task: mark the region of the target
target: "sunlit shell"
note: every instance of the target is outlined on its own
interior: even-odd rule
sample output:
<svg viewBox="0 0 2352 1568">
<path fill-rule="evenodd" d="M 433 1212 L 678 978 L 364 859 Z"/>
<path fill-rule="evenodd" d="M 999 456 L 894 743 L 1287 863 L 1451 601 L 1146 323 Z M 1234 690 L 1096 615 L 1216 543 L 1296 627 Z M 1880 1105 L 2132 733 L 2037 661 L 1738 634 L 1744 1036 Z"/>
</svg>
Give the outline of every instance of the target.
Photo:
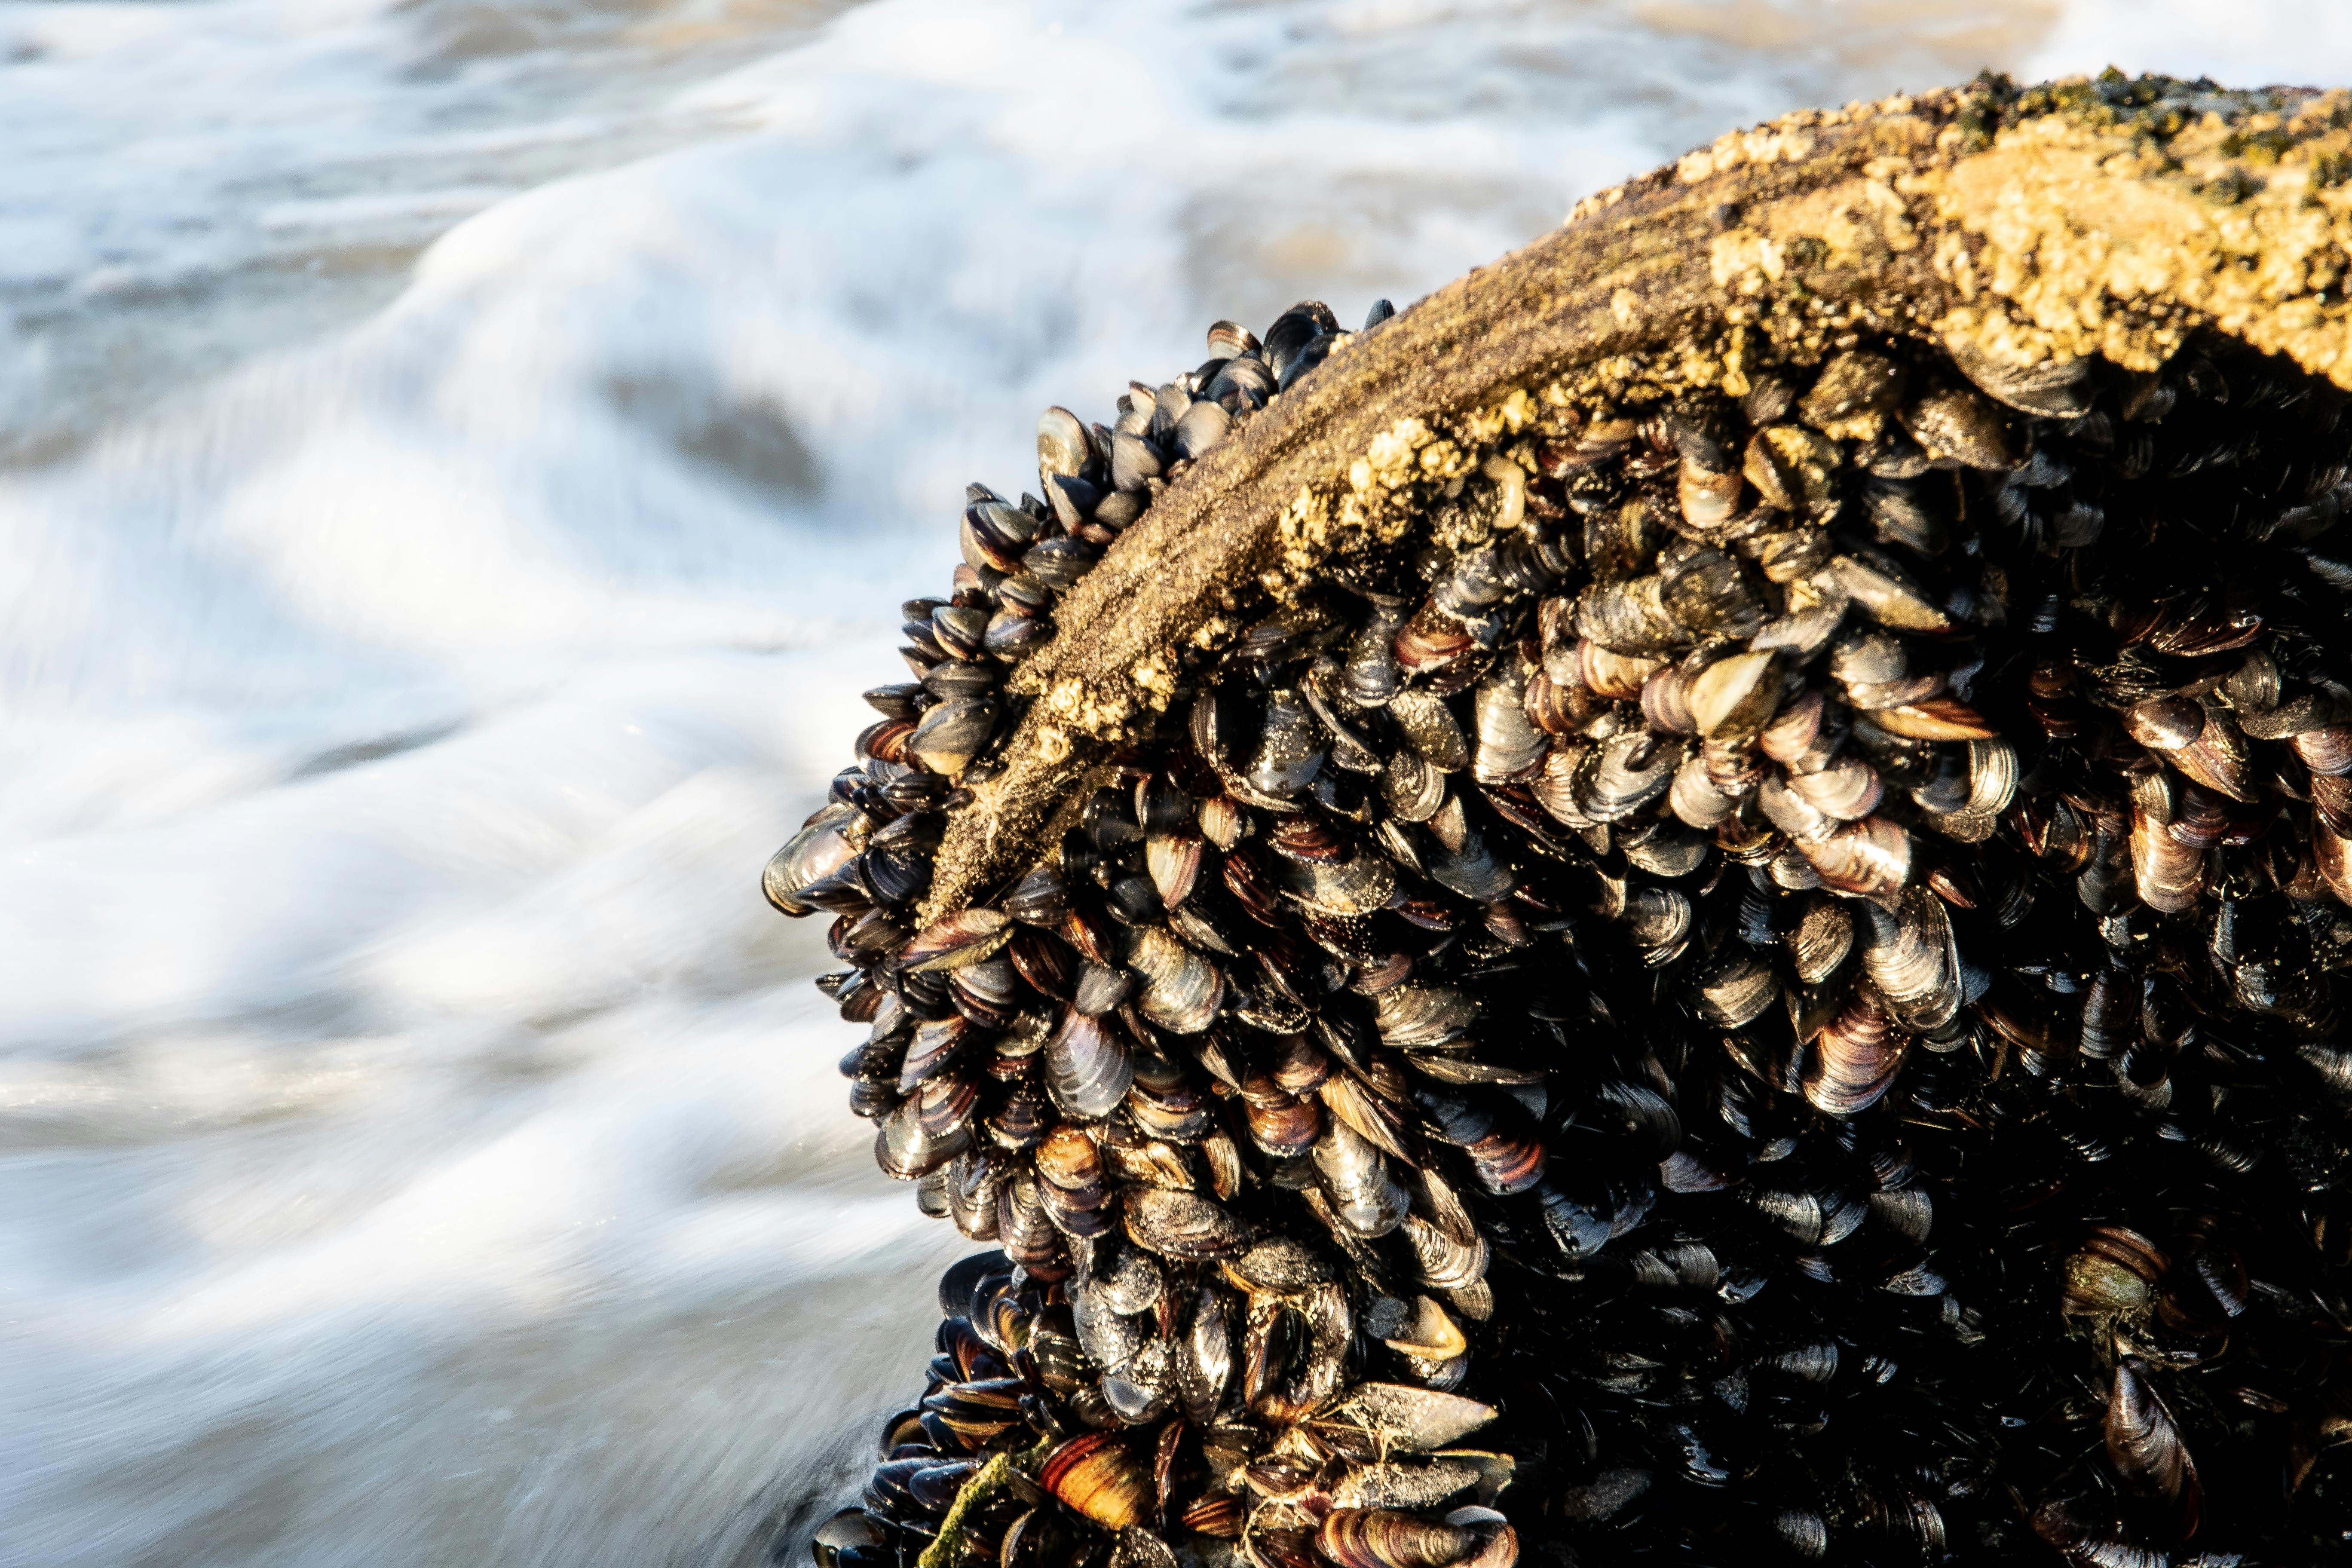
<svg viewBox="0 0 2352 1568">
<path fill-rule="evenodd" d="M 1878 900 L 1891 897 L 1909 880 L 1912 847 L 1908 832 L 1885 816 L 1874 816 L 1860 822 L 1846 824 L 1820 842 L 1801 844 L 1801 850 L 1826 887 Z"/>
<path fill-rule="evenodd" d="M 1780 994 L 1779 982 L 1769 964 L 1756 955 L 1727 953 L 1720 963 L 1698 982 L 1697 999 L 1700 1014 L 1709 1021 L 1726 1027 L 1739 1028 L 1752 1022 L 1772 1005 Z"/>
<path fill-rule="evenodd" d="M 1884 791 L 1879 773 L 1860 758 L 1847 753 L 1837 758 L 1828 766 L 1813 773 L 1797 773 L 1788 775 L 1788 788 L 1826 816 L 1836 821 L 1854 821 L 1870 816 L 1883 799 Z"/>
<path fill-rule="evenodd" d="M 1481 783 L 1500 783 L 1517 777 L 1540 763 L 1550 741 L 1527 716 L 1527 677 L 1517 660 L 1505 660 L 1477 688 L 1477 755 L 1475 777 Z"/>
<path fill-rule="evenodd" d="M 1668 804 L 1675 817 L 1693 827 L 1706 829 L 1717 827 L 1732 816 L 1738 803 L 1712 782 L 1703 756 L 1695 753 L 1681 763 L 1669 787 Z M 1551 798 L 1543 799 L 1548 811 L 1553 809 Z M 1555 750 L 1555 759 L 1564 754 Z"/>
<path fill-rule="evenodd" d="M 1343 1121 L 1335 1120 L 1326 1123 L 1311 1147 L 1314 1163 L 1337 1215 L 1350 1232 L 1368 1238 L 1387 1235 L 1403 1222 L 1408 1211 L 1410 1196 L 1392 1176 L 1382 1151 Z"/>
<path fill-rule="evenodd" d="M 2185 843 L 2153 818 L 2145 807 L 2135 805 L 2129 844 L 2133 874 L 2141 900 L 2160 912 L 2175 913 L 2194 908 L 2202 890 L 2203 850 Z"/>
<path fill-rule="evenodd" d="M 1804 1097 L 1825 1114 L 1851 1117 L 1875 1103 L 1892 1085 L 1908 1050 L 1909 1037 L 1895 1032 L 1889 1019 L 1865 995 L 1856 994 L 1812 1043 L 1801 1077 Z"/>
<path fill-rule="evenodd" d="M 1088 1520 L 1109 1530 L 1123 1530 L 1141 1523 L 1153 1505 L 1150 1471 L 1134 1454 L 1120 1432 L 1087 1432 L 1073 1438 L 1048 1454 L 1039 1468 L 1038 1480 L 1045 1489 Z"/>
<path fill-rule="evenodd" d="M 1171 1258 L 1192 1260 L 1211 1260 L 1234 1256 L 1242 1250 L 1248 1237 L 1247 1228 L 1212 1200 L 1192 1193 L 1155 1187 L 1133 1191 L 1127 1197 L 1125 1220 L 1128 1236 L 1139 1246 Z"/>
<path fill-rule="evenodd" d="M 1001 911 L 975 907 L 946 917 L 924 928 L 902 948 L 897 959 L 902 968 L 918 973 L 950 970 L 979 963 L 994 955 L 1011 940 L 1014 929 L 1010 919 Z"/>
<path fill-rule="evenodd" d="M 1638 698 L 1647 679 L 1665 663 L 1663 659 L 1620 653 L 1588 639 L 1578 646 L 1578 670 L 1582 685 L 1599 697 L 1617 699 Z"/>
<path fill-rule="evenodd" d="M 1133 1062 L 1126 1045 L 1105 1022 L 1069 1009 L 1042 1052 L 1046 1083 L 1056 1103 L 1074 1117 L 1093 1118 L 1107 1115 L 1124 1098 L 1133 1080 Z"/>
<path fill-rule="evenodd" d="M 1211 1026 L 1226 994 L 1223 977 L 1217 967 L 1160 927 L 1144 927 L 1136 931 L 1127 960 L 1141 979 L 1140 1011 L 1150 1023 L 1181 1035 L 1198 1034 Z"/>
<path fill-rule="evenodd" d="M 1758 735 L 1758 747 L 1765 755 L 1777 763 L 1790 763 L 1808 754 L 1822 730 L 1825 700 L 1819 689 L 1808 689 L 1797 698 L 1784 704 Z"/>
<path fill-rule="evenodd" d="M 1808 901 L 1802 917 L 1785 937 L 1798 978 L 1807 985 L 1820 985 L 1842 966 L 1853 947 L 1854 930 L 1853 917 L 1848 905 L 1834 899 L 1817 897 Z"/>
<path fill-rule="evenodd" d="M 1714 740 L 1748 740 L 1761 733 L 1779 705 L 1780 690 L 1776 656 L 1767 653 L 1742 653 L 1710 665 L 1689 682 L 1686 700 L 1698 733 Z"/>
<path fill-rule="evenodd" d="M 865 815 L 845 803 L 833 803 L 820 808 L 769 861 L 762 874 L 762 889 L 771 902 L 786 914 L 805 914 L 816 907 L 802 896 L 815 884 L 841 870 L 862 852 L 874 826 Z"/>
<path fill-rule="evenodd" d="M 1939 1029 L 1957 1015 L 1961 999 L 1959 960 L 1952 927 L 1943 900 L 1927 889 L 1914 889 L 1904 894 L 1895 912 L 1865 902 L 1859 912 L 1869 926 L 1864 969 L 1886 1004 L 1895 1025 L 1919 1034 Z"/>
<path fill-rule="evenodd" d="M 1406 1050 L 1435 1048 L 1463 1038 L 1479 1014 L 1475 998 L 1454 988 L 1408 984 L 1384 991 L 1376 998 L 1377 1026 L 1384 1042 Z"/>
<path fill-rule="evenodd" d="M 1444 1568 L 1468 1555 L 1476 1539 L 1472 1532 L 1391 1509 L 1335 1509 L 1324 1517 L 1316 1537 L 1316 1546 L 1327 1559 L 1343 1568 Z"/>
<path fill-rule="evenodd" d="M 1684 745 L 1643 732 L 1632 732 L 1606 741 L 1586 752 L 1577 763 L 1571 788 L 1577 808 L 1595 822 L 1612 822 L 1640 810 L 1666 792 L 1684 759 Z"/>
<path fill-rule="evenodd" d="M 1888 732 L 1912 739 L 1937 741 L 1978 740 L 1993 738 L 1995 731 L 1972 709 L 1952 698 L 1938 698 L 1878 710 L 1872 715 L 1874 721 Z"/>
<path fill-rule="evenodd" d="M 1361 849 L 1343 862 L 1318 861 L 1276 861 L 1274 874 L 1284 894 L 1306 909 L 1326 915 L 1345 916 L 1367 914 L 1387 906 L 1398 889 L 1397 868 L 1380 853 Z"/>
<path fill-rule="evenodd" d="M 1340 1453 L 1368 1458 L 1387 1452 L 1430 1452 L 1445 1448 L 1495 1419 L 1495 1407 L 1459 1395 L 1396 1384 L 1368 1382 L 1357 1384 L 1333 1405 L 1317 1414 L 1307 1425 L 1317 1437 Z"/>
</svg>

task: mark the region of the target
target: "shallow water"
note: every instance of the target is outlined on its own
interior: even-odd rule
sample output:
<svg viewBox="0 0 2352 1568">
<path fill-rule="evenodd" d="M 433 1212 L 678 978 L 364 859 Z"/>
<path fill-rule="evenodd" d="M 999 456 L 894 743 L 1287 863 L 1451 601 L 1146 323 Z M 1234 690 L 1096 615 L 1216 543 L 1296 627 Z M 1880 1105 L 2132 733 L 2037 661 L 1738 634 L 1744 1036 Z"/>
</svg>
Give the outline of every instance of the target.
<svg viewBox="0 0 2352 1568">
<path fill-rule="evenodd" d="M 847 752 L 860 687 L 891 678 L 895 602 L 944 581 L 962 482 L 1023 483 L 1034 411 L 1052 400 L 1099 414 L 1128 379 L 1191 364 L 1211 318 L 1264 321 L 1298 296 L 1404 301 L 1543 231 L 1581 194 L 1772 112 L 2007 69 L 2170 68 L 2236 80 L 2352 79 L 2352 37 L 2322 5 L 1415 1 L 1171 5 L 890 0 L 848 9 L 795 0 L 100 1 L 0 9 L 0 1563 L 633 1565 L 743 1563 L 839 1494 L 927 1355 L 931 1277 L 957 1246 L 873 1169 L 832 1064 L 852 1040 L 805 984 L 824 963 L 821 929 L 772 917 L 753 879 Z"/>
</svg>

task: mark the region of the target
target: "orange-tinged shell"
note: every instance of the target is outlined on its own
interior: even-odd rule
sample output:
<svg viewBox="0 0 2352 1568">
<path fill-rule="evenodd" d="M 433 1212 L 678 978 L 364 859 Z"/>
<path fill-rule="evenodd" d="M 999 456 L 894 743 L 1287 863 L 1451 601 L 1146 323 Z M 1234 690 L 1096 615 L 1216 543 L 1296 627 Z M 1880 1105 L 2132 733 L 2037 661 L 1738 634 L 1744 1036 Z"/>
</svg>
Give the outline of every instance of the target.
<svg viewBox="0 0 2352 1568">
<path fill-rule="evenodd" d="M 2203 888 L 2204 850 L 2182 842 L 2154 819 L 2145 807 L 2135 805 L 2128 848 L 2139 898 L 2153 910 L 2169 914 L 2194 909 Z"/>
<path fill-rule="evenodd" d="M 1382 1509 L 1334 1509 L 1325 1517 L 1316 1535 L 1316 1545 L 1325 1557 L 1344 1568 L 1443 1568 L 1468 1555 L 1477 1541 L 1473 1532 L 1400 1510 Z"/>
<path fill-rule="evenodd" d="M 1058 1186 L 1074 1191 L 1098 1185 L 1104 1174 L 1095 1140 L 1076 1126 L 1066 1123 L 1055 1128 L 1041 1142 L 1033 1156 L 1040 1177 Z"/>
<path fill-rule="evenodd" d="M 1965 704 L 1948 697 L 1879 710 L 1871 715 L 1874 722 L 1888 732 L 1910 739 L 1941 741 L 1991 739 L 1998 733 L 1980 715 Z"/>
<path fill-rule="evenodd" d="M 1664 666 L 1664 660 L 1621 654 L 1588 640 L 1578 645 L 1578 668 L 1585 687 L 1597 696 L 1614 699 L 1637 699 L 1651 674 Z"/>
<path fill-rule="evenodd" d="M 1216 1493 L 1202 1497 L 1184 1510 L 1178 1521 L 1183 1528 L 1196 1533 L 1229 1540 L 1237 1538 L 1241 1532 L 1243 1515 L 1240 1502 L 1231 1493 Z"/>
<path fill-rule="evenodd" d="M 1152 1507 L 1154 1489 L 1150 1470 L 1118 1431 L 1092 1431 L 1079 1435 L 1047 1455 L 1037 1478 L 1048 1492 L 1089 1521 L 1115 1531 L 1144 1523 Z"/>
<path fill-rule="evenodd" d="M 2093 1231 L 2067 1259 L 2063 1269 L 2063 1310 L 2071 1315 L 2101 1315 L 2140 1310 L 2154 1301 L 2157 1284 L 2170 1264 L 2165 1254 L 2147 1237 L 2125 1226 L 2104 1226 Z"/>
</svg>

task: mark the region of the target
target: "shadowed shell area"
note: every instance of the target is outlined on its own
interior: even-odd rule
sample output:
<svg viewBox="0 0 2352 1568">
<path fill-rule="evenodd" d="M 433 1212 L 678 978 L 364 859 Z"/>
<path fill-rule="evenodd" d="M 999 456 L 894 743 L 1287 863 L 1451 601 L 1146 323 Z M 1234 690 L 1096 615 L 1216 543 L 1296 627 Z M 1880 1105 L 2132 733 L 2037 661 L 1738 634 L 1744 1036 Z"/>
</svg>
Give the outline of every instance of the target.
<svg viewBox="0 0 2352 1568">
<path fill-rule="evenodd" d="M 865 1035 L 840 1064 L 884 1169 L 985 1249 L 948 1272 L 929 1384 L 886 1428 L 865 1495 L 817 1532 L 816 1567 L 1511 1568 L 1512 1563 L 2320 1563 L 2344 1561 L 2352 1520 L 2338 1442 L 2352 1428 L 2344 958 L 2352 942 L 2352 420 L 2330 383 L 2194 322 L 2154 369 L 2084 355 L 2021 367 L 1935 338 L 1855 332 L 1708 386 L 1628 372 L 1396 489 L 1405 514 L 1273 599 L 1237 583 L 1227 625 L 1167 654 L 1167 705 L 1087 776 L 1028 865 L 963 909 L 921 915 L 945 826 L 1003 769 L 1029 701 L 1013 678 L 1085 574 L 1187 471 L 1362 336 L 1307 302 L 1257 332 L 1217 322 L 1201 364 L 1134 383 L 1101 424 L 1056 407 L 1039 422 L 1037 491 L 970 490 L 949 593 L 905 605 L 907 680 L 877 688 L 856 759 L 765 877 L 779 909 L 833 920 L 830 994 Z"/>
</svg>

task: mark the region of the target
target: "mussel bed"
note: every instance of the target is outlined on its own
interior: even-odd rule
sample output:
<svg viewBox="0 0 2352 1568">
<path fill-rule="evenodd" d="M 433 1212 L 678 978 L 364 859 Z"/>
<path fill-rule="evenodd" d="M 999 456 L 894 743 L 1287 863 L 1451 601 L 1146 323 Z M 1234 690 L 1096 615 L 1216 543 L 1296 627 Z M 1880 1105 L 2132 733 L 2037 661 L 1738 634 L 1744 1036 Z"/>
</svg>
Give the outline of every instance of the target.
<svg viewBox="0 0 2352 1568">
<path fill-rule="evenodd" d="M 1039 425 L 1040 499 L 971 487 L 950 595 L 906 605 L 909 683 L 877 688 L 856 760 L 764 878 L 780 910 L 833 916 L 830 994 L 867 1035 L 841 1062 L 883 1168 L 987 1249 L 949 1271 L 928 1386 L 886 1429 L 864 1499 L 817 1530 L 816 1567 L 1510 1568 L 1511 1563 L 2064 1563 L 2116 1568 L 2352 1561 L 2340 1440 L 2352 1429 L 2352 1215 L 2345 1193 L 2352 1054 L 2338 1037 L 2352 880 L 2351 422 L 2336 388 L 2212 333 L 2144 374 L 2085 360 L 2021 376 L 1916 340 L 1863 341 L 1716 389 L 1634 383 L 1570 402 L 1412 482 L 1410 532 L 1329 560 L 1303 594 L 1253 608 L 1215 647 L 1185 649 L 1168 712 L 1105 766 L 1043 859 L 989 900 L 920 921 L 943 823 L 998 766 L 1023 711 L 1006 677 L 1052 634 L 1055 602 L 1182 471 L 1349 342 L 1328 309 L 1304 304 L 1256 336 L 1221 321 L 1201 367 L 1127 394 L 1108 427 L 1052 409 Z"/>
</svg>

